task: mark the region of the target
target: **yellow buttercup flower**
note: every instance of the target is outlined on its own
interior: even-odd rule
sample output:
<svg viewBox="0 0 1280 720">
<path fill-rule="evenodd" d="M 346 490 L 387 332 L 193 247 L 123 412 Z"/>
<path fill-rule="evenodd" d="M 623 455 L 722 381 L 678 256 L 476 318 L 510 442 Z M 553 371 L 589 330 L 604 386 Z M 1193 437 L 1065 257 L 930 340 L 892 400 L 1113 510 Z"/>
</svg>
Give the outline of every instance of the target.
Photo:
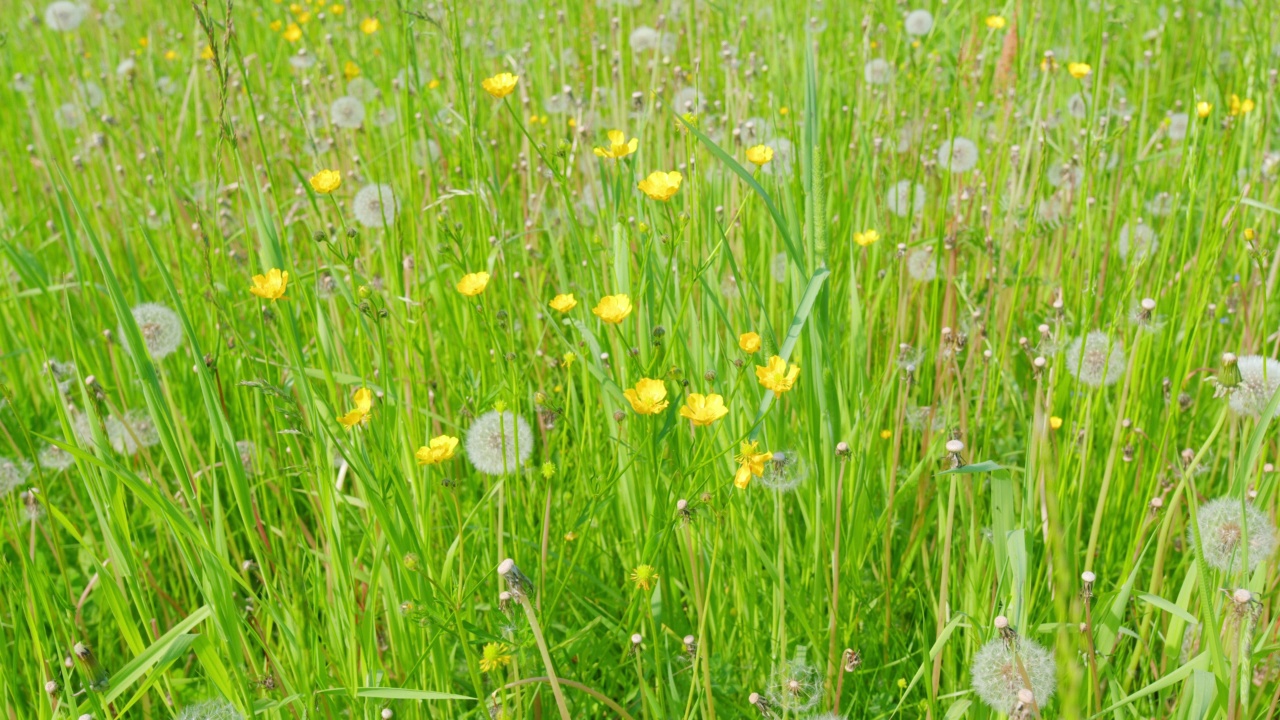
<svg viewBox="0 0 1280 720">
<path fill-rule="evenodd" d="M 274 20 L 269 24 L 269 28 L 274 32 L 279 32 L 283 26 L 283 21 L 279 20 Z M 145 37 L 138 42 L 144 47 L 147 45 Z"/>
<path fill-rule="evenodd" d="M 682 181 L 682 175 L 677 171 L 667 172 L 657 171 L 650 174 L 646 179 L 641 181 L 638 186 L 648 197 L 654 200 L 667 201 L 677 193 Z"/>
<path fill-rule="evenodd" d="M 215 57 L 215 52 L 211 45 L 204 45 L 200 54 L 200 58 L 204 60 L 213 60 Z"/>
<path fill-rule="evenodd" d="M 1049 419 L 1049 425 L 1051 429 L 1055 430 L 1060 429 L 1063 423 L 1063 418 L 1056 416 L 1051 416 Z"/>
<path fill-rule="evenodd" d="M 249 289 L 251 293 L 259 297 L 273 301 L 284 298 L 289 276 L 287 271 L 283 272 L 276 268 L 271 268 L 266 275 L 256 275 L 252 277 L 253 286 Z"/>
<path fill-rule="evenodd" d="M 1195 107 L 1197 116 L 1202 119 L 1207 118 L 1211 113 L 1213 108 L 1212 104 L 1205 101 L 1200 101 Z"/>
<path fill-rule="evenodd" d="M 511 657 L 506 646 L 501 643 L 489 643 L 484 646 L 479 664 L 482 671 L 486 673 L 490 673 L 503 668 L 511 662 Z"/>
<path fill-rule="evenodd" d="M 877 231 L 873 229 L 869 229 L 862 232 L 855 232 L 853 238 L 856 244 L 865 247 L 878 241 L 880 237 Z"/>
<path fill-rule="evenodd" d="M 371 18 L 366 18 L 360 22 L 360 29 L 365 35 L 370 35 L 378 31 L 381 27 L 380 21 L 376 18 L 369 17 Z"/>
<path fill-rule="evenodd" d="M 761 350 L 762 342 L 760 335 L 755 332 L 747 332 L 740 335 L 738 342 L 740 349 L 749 354 L 753 354 Z"/>
<path fill-rule="evenodd" d="M 635 412 L 642 415 L 655 415 L 666 409 L 670 405 L 667 399 L 667 388 L 661 380 L 646 378 L 641 378 L 634 388 L 629 388 L 624 391 L 624 396 L 630 403 Z"/>
<path fill-rule="evenodd" d="M 1255 107 L 1255 102 L 1251 99 L 1241 99 L 1238 95 L 1232 94 L 1230 98 L 1230 105 L 1229 107 L 1230 115 L 1235 116 L 1251 113 Z"/>
<path fill-rule="evenodd" d="M 750 147 L 746 151 L 746 159 L 757 166 L 762 166 L 770 162 L 774 156 L 774 150 L 769 146 L 761 144 Z"/>
<path fill-rule="evenodd" d="M 760 385 L 780 395 L 792 389 L 800 373 L 800 367 L 792 363 L 788 368 L 787 362 L 780 357 L 775 355 L 770 358 L 766 366 L 756 366 L 756 374 Z"/>
<path fill-rule="evenodd" d="M 327 194 L 332 192 L 338 188 L 341 184 L 342 178 L 341 172 L 337 170 L 330 170 L 326 169 L 320 171 L 310 178 L 309 182 L 315 192 L 322 194 Z"/>
<path fill-rule="evenodd" d="M 290 23 L 283 33 L 283 38 L 290 43 L 294 43 L 301 39 L 302 35 L 302 31 L 299 25 L 295 23 Z"/>
<path fill-rule="evenodd" d="M 1068 64 L 1067 68 L 1068 72 L 1073 78 L 1082 79 L 1091 74 L 1092 70 L 1091 66 L 1086 63 L 1074 62 Z"/>
<path fill-rule="evenodd" d="M 169 61 L 173 61 L 179 58 L 178 53 L 174 50 L 170 49 L 164 53 L 164 59 Z"/>
<path fill-rule="evenodd" d="M 455 287 L 459 293 L 469 297 L 473 297 L 482 293 L 486 288 L 490 278 L 489 273 L 482 271 L 465 275 L 457 283 Z"/>
<path fill-rule="evenodd" d="M 519 76 L 514 75 L 510 73 L 503 72 L 482 81 L 482 86 L 485 91 L 496 99 L 502 99 L 513 92 L 519 80 Z"/>
<path fill-rule="evenodd" d="M 991 29 L 1003 29 L 1006 25 L 1006 20 L 1003 16 L 996 15 L 986 17 L 985 22 L 986 26 Z"/>
<path fill-rule="evenodd" d="M 341 15 L 345 12 L 345 7 L 340 4 L 333 4 L 330 8 L 330 13 L 333 15 Z"/>
<path fill-rule="evenodd" d="M 638 589 L 647 591 L 651 589 L 653 584 L 660 576 L 652 566 L 645 564 L 641 564 L 634 569 L 631 574 L 631 579 Z"/>
<path fill-rule="evenodd" d="M 369 389 L 362 387 L 355 391 L 353 397 L 356 407 L 337 419 L 345 428 L 349 429 L 366 421 L 371 410 L 373 395 Z"/>
<path fill-rule="evenodd" d="M 758 477 L 762 476 L 764 469 L 764 463 L 771 458 L 771 453 L 757 453 L 758 445 L 756 441 L 750 442 L 741 442 L 740 451 L 734 460 L 740 465 L 734 477 L 734 485 L 739 489 L 745 489 L 753 476 Z"/>
<path fill-rule="evenodd" d="M 416 452 L 415 456 L 419 465 L 433 465 L 440 464 L 453 458 L 460 439 L 446 435 L 441 435 L 429 440 L 428 445 L 420 447 Z"/>
<path fill-rule="evenodd" d="M 727 414 L 728 410 L 721 395 L 717 394 L 705 394 L 691 393 L 686 399 L 685 405 L 680 409 L 680 415 L 690 420 L 695 427 L 702 427 L 709 426 Z"/>
<path fill-rule="evenodd" d="M 636 152 L 638 145 L 638 139 L 634 137 L 627 141 L 623 130 L 612 130 L 607 133 L 609 144 L 608 148 L 600 147 L 594 148 L 594 154 L 599 157 L 611 159 L 620 159 Z"/>
<path fill-rule="evenodd" d="M 578 303 L 573 293 L 567 294 L 558 294 L 550 301 L 549 306 L 553 309 L 561 313 L 566 313 L 576 307 Z"/>
<path fill-rule="evenodd" d="M 632 312 L 633 306 L 629 297 L 625 294 L 616 294 L 603 297 L 592 312 L 607 323 L 618 324 Z"/>
<path fill-rule="evenodd" d="M 361 71 L 358 65 L 352 61 L 347 61 L 344 65 L 343 69 L 344 75 L 348 81 L 349 80 L 353 79 L 361 74 Z"/>
</svg>

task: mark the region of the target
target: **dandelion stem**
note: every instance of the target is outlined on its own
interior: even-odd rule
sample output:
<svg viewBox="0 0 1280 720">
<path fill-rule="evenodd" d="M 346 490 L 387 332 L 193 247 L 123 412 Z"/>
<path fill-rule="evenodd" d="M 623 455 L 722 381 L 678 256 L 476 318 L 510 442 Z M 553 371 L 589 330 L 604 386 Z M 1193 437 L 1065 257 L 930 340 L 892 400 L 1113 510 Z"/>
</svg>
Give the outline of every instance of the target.
<svg viewBox="0 0 1280 720">
<path fill-rule="evenodd" d="M 555 673 L 549 651 L 534 609 L 528 602 L 527 598 L 523 598 L 520 602 L 529 623 L 539 649 L 547 675 L 547 679 L 551 686 L 557 705 L 562 720 L 570 720 L 570 716 L 560 683 Z"/>
</svg>

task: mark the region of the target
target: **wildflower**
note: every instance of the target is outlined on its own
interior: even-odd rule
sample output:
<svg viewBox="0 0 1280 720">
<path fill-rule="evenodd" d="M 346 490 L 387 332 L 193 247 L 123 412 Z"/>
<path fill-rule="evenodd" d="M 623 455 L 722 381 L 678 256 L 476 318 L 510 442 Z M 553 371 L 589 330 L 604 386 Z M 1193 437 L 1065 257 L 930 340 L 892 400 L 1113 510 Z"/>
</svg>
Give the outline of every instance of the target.
<svg viewBox="0 0 1280 720">
<path fill-rule="evenodd" d="M 638 147 L 638 139 L 634 137 L 627 141 L 623 130 L 610 130 L 607 134 L 609 141 L 608 147 L 594 147 L 594 154 L 599 157 L 610 159 L 621 159 L 635 152 Z"/>
<path fill-rule="evenodd" d="M 550 301 L 549 306 L 553 309 L 561 313 L 567 313 L 578 305 L 577 301 L 572 293 L 566 294 L 558 294 Z"/>
<path fill-rule="evenodd" d="M 892 80 L 893 74 L 893 65 L 883 58 L 875 58 L 865 63 L 863 71 L 864 77 L 864 81 L 871 85 L 883 85 L 887 84 Z"/>
<path fill-rule="evenodd" d="M 1155 231 L 1148 225 L 1139 222 L 1135 224 L 1125 223 L 1119 232 L 1117 249 L 1121 259 L 1127 262 L 1140 263 L 1157 249 L 1159 245 Z"/>
<path fill-rule="evenodd" d="M 1000 713 L 1011 714 L 1019 703 L 1018 692 L 1029 688 L 1035 701 L 1043 706 L 1054 694 L 1056 683 L 1056 663 L 1051 652 L 1029 639 L 1019 637 L 1010 642 L 1000 637 L 988 641 L 975 655 L 971 668 L 972 684 L 977 695 L 993 710 Z M 1028 679 L 1031 687 L 1026 689 Z"/>
<path fill-rule="evenodd" d="M 342 15 L 345 11 L 345 7 L 341 4 L 333 4 L 330 8 L 330 14 L 337 16 Z"/>
<path fill-rule="evenodd" d="M 1006 19 L 1004 17 L 997 15 L 991 15 L 986 18 L 984 22 L 987 27 L 991 29 L 997 30 L 1005 28 L 1007 23 Z"/>
<path fill-rule="evenodd" d="M 511 656 L 506 645 L 502 643 L 488 643 L 483 647 L 480 663 L 480 667 L 483 672 L 490 673 L 503 668 L 508 665 L 511 660 Z"/>
<path fill-rule="evenodd" d="M 283 21 L 277 19 L 268 24 L 269 29 L 273 32 L 279 32 L 283 27 Z M 138 43 L 145 48 L 147 42 L 147 38 L 141 38 Z"/>
<path fill-rule="evenodd" d="M 453 458 L 460 439 L 447 435 L 440 435 L 429 440 L 428 445 L 421 447 L 414 453 L 419 465 L 433 465 L 440 464 Z"/>
<path fill-rule="evenodd" d="M 1179 141 L 1185 138 L 1189 124 L 1189 117 L 1187 113 L 1173 113 L 1167 118 L 1166 125 L 1166 132 L 1170 140 Z"/>
<path fill-rule="evenodd" d="M 373 394 L 368 388 L 361 387 L 354 392 L 353 397 L 355 407 L 337 419 L 345 428 L 349 429 L 359 424 L 366 422 L 372 406 Z"/>
<path fill-rule="evenodd" d="M 254 275 L 252 279 L 253 285 L 249 290 L 253 295 L 274 301 L 280 299 L 284 299 L 289 276 L 287 271 L 282 271 L 277 268 L 270 268 L 266 275 Z"/>
<path fill-rule="evenodd" d="M 721 394 L 704 394 L 692 393 L 687 396 L 685 405 L 680 409 L 680 415 L 690 420 L 695 427 L 702 427 L 709 426 L 729 413 Z"/>
<path fill-rule="evenodd" d="M 249 440 L 241 440 L 236 442 L 237 455 L 247 476 L 251 476 L 255 475 L 257 471 L 257 449 L 255 443 Z"/>
<path fill-rule="evenodd" d="M 1125 367 L 1125 359 L 1123 343 L 1120 339 L 1112 339 L 1105 332 L 1093 331 L 1082 337 L 1075 338 L 1065 351 L 1065 361 L 1068 372 L 1083 384 L 1092 387 L 1097 387 L 1113 385 L 1121 378 Z"/>
<path fill-rule="evenodd" d="M 779 356 L 775 355 L 770 358 L 765 366 L 756 366 L 756 374 L 760 385 L 780 395 L 791 390 L 800 373 L 799 365 L 791 364 L 788 369 L 787 361 Z"/>
<path fill-rule="evenodd" d="M 638 186 L 650 199 L 667 202 L 678 192 L 682 181 L 682 174 L 677 171 L 665 172 L 657 171 L 650 174 L 646 179 L 641 181 Z"/>
<path fill-rule="evenodd" d="M 772 454 L 767 452 L 763 453 L 756 452 L 759 444 L 755 441 L 747 442 L 743 441 L 740 446 L 739 454 L 734 459 L 739 465 L 734 478 L 734 485 L 739 489 L 745 489 L 750 482 L 752 476 L 761 477 L 764 472 L 765 462 L 771 458 Z"/>
<path fill-rule="evenodd" d="M 755 332 L 746 332 L 739 336 L 738 344 L 741 350 L 749 354 L 753 354 L 761 350 L 762 342 L 760 335 Z"/>
<path fill-rule="evenodd" d="M 1256 355 L 1248 355 L 1237 358 L 1234 365 L 1240 379 L 1232 386 L 1228 402 L 1232 410 L 1239 414 L 1259 418 L 1276 391 L 1280 387 L 1280 361 Z"/>
<path fill-rule="evenodd" d="M 1056 430 L 1060 429 L 1063 423 L 1063 418 L 1056 416 L 1051 416 L 1049 419 L 1049 425 L 1051 429 Z"/>
<path fill-rule="evenodd" d="M 892 186 L 886 200 L 887 208 L 899 217 L 906 217 L 910 215 L 918 215 L 923 212 L 926 199 L 925 188 L 920 184 L 907 180 L 903 180 Z"/>
<path fill-rule="evenodd" d="M 979 153 L 975 143 L 963 137 L 958 137 L 943 142 L 937 153 L 937 161 L 940 166 L 954 173 L 964 173 L 974 168 L 978 161 Z"/>
<path fill-rule="evenodd" d="M 1201 101 L 1196 104 L 1195 108 L 1197 116 L 1202 119 L 1207 118 L 1211 113 L 1213 108 L 1212 104 L 1206 101 Z"/>
<path fill-rule="evenodd" d="M 1239 498 L 1219 497 L 1200 506 L 1197 517 L 1205 561 L 1212 567 L 1224 571 L 1243 568 L 1244 557 L 1240 545 L 1246 533 L 1248 538 L 1248 571 L 1254 570 L 1259 563 L 1270 558 L 1276 548 L 1276 536 L 1275 529 L 1268 515 L 1251 503 L 1242 503 Z M 1194 538 L 1189 534 L 1189 541 L 1194 542 Z"/>
<path fill-rule="evenodd" d="M 371 35 L 379 30 L 381 27 L 380 21 L 376 18 L 370 17 L 361 21 L 359 27 L 362 32 L 367 35 Z"/>
<path fill-rule="evenodd" d="M 799 647 L 791 660 L 782 662 L 772 673 L 767 694 L 770 707 L 781 711 L 778 715 L 799 716 L 813 707 L 821 700 L 823 692 L 823 675 L 817 668 L 807 662 L 807 648 Z"/>
<path fill-rule="evenodd" d="M 746 159 L 757 166 L 763 166 L 772 161 L 774 154 L 773 149 L 767 145 L 761 144 L 750 147 L 746 151 Z"/>
<path fill-rule="evenodd" d="M 358 65 L 352 61 L 347 61 L 343 67 L 344 77 L 348 80 L 354 79 L 360 75 L 361 71 Z"/>
<path fill-rule="evenodd" d="M 503 72 L 486 79 L 482 81 L 482 88 L 495 99 L 501 99 L 513 92 L 519 80 L 519 76 L 514 75 L 510 73 Z"/>
<path fill-rule="evenodd" d="M 629 297 L 625 294 L 616 294 L 603 297 L 592 312 L 606 323 L 617 324 L 631 314 L 633 306 Z"/>
<path fill-rule="evenodd" d="M 1237 95 L 1233 93 L 1230 97 L 1229 113 L 1233 116 L 1247 114 L 1253 111 L 1255 107 L 1255 102 L 1251 99 L 1242 99 Z"/>
<path fill-rule="evenodd" d="M 356 195 L 352 202 L 353 213 L 357 221 L 362 225 L 372 228 L 383 227 L 394 223 L 400 206 L 390 185 L 382 184 L 371 184 L 363 187 Z"/>
<path fill-rule="evenodd" d="M 226 699 L 213 699 L 186 706 L 175 716 L 174 720 L 244 720 L 244 716 Z"/>
<path fill-rule="evenodd" d="M 808 465 L 797 451 L 774 451 L 767 459 L 761 479 L 762 485 L 776 492 L 788 492 L 795 489 L 807 478 L 808 470 Z"/>
<path fill-rule="evenodd" d="M 783 106 L 779 108 L 779 114 L 784 116 L 789 114 L 789 109 L 787 106 Z"/>
<path fill-rule="evenodd" d="M 88 4 L 83 5 L 65 0 L 60 0 L 49 5 L 45 9 L 44 19 L 45 25 L 53 30 L 61 32 L 70 32 L 78 29 L 88 12 L 89 8 Z"/>
<path fill-rule="evenodd" d="M 202 48 L 200 55 L 201 60 L 211 60 L 215 59 L 215 51 L 211 45 L 205 44 Z"/>
<path fill-rule="evenodd" d="M 0 497 L 3 497 L 24 483 L 34 468 L 31 462 L 23 459 L 13 460 L 0 456 Z"/>
<path fill-rule="evenodd" d="M 1089 64 L 1080 62 L 1068 63 L 1067 69 L 1069 74 L 1076 79 L 1082 79 L 1091 74 L 1092 70 L 1091 66 Z"/>
<path fill-rule="evenodd" d="M 71 467 L 75 461 L 74 455 L 58 446 L 53 445 L 49 445 L 42 449 L 37 458 L 40 466 L 48 470 L 59 472 L 63 471 Z M 3 465 L 3 461 L 0 461 L 0 465 Z M 0 495 L 5 494 L 1 490 Z"/>
<path fill-rule="evenodd" d="M 489 273 L 481 271 L 464 275 L 456 284 L 456 290 L 464 296 L 473 297 L 482 293 L 486 288 L 490 278 Z"/>
<path fill-rule="evenodd" d="M 310 184 L 314 191 L 321 194 L 328 194 L 334 191 L 341 185 L 342 177 L 341 172 L 337 170 L 330 170 L 326 169 L 320 171 L 309 179 Z"/>
<path fill-rule="evenodd" d="M 934 23 L 934 19 L 931 13 L 923 9 L 917 9 L 909 13 L 904 20 L 904 28 L 908 35 L 915 36 L 923 36 L 928 34 L 931 30 Z"/>
<path fill-rule="evenodd" d="M 534 438 L 531 428 L 524 418 L 509 411 L 493 410 L 482 415 L 471 425 L 466 438 L 467 456 L 475 468 L 484 474 L 498 476 L 514 472 L 529 458 L 533 450 Z"/>
<path fill-rule="evenodd" d="M 666 409 L 669 405 L 667 398 L 667 388 L 661 380 L 646 378 L 641 378 L 636 384 L 634 388 L 629 388 L 624 391 L 624 396 L 629 402 L 635 412 L 641 415 L 655 415 Z"/>
<path fill-rule="evenodd" d="M 863 247 L 868 246 L 878 241 L 880 237 L 877 231 L 873 229 L 869 229 L 862 232 L 855 232 L 853 238 L 856 244 Z"/>
<path fill-rule="evenodd" d="M 334 126 L 346 129 L 355 129 L 361 126 L 365 117 L 365 108 L 363 103 L 355 97 L 343 96 L 334 100 L 330 107 L 330 120 Z"/>
<path fill-rule="evenodd" d="M 906 690 L 908 686 L 908 681 L 904 678 L 897 678 L 896 684 L 899 690 Z"/>
<path fill-rule="evenodd" d="M 148 352 L 154 360 L 161 360 L 176 350 L 181 343 L 183 335 L 181 320 L 176 312 L 162 304 L 154 303 L 144 303 L 132 308 L 131 313 L 137 325 Z"/>
<path fill-rule="evenodd" d="M 290 23 L 286 28 L 282 36 L 285 40 L 291 43 L 295 43 L 302 38 L 302 31 L 299 25 L 295 23 Z"/>
<path fill-rule="evenodd" d="M 645 564 L 641 564 L 632 571 L 630 577 L 637 589 L 648 591 L 652 588 L 653 584 L 660 576 L 652 566 Z"/>
</svg>

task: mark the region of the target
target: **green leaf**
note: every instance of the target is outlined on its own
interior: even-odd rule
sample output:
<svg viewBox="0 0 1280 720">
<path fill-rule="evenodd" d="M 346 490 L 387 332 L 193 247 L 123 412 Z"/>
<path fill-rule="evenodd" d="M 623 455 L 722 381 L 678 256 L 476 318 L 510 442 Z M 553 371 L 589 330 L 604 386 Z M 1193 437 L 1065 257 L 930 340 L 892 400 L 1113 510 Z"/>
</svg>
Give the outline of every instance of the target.
<svg viewBox="0 0 1280 720">
<path fill-rule="evenodd" d="M 154 665 L 161 661 L 170 648 L 179 643 L 185 642 L 184 649 L 192 643 L 192 639 L 184 640 L 191 629 L 213 614 L 209 606 L 205 605 L 195 611 L 155 641 L 149 647 L 118 671 L 110 679 L 109 689 L 104 698 L 105 703 L 112 703 L 129 687 Z"/>
<path fill-rule="evenodd" d="M 1139 593 L 1137 596 L 1139 599 L 1165 611 L 1191 624 L 1197 623 L 1196 617 L 1183 608 L 1174 603 L 1159 596 L 1146 593 Z"/>
<path fill-rule="evenodd" d="M 1195 670 L 1206 670 L 1209 665 L 1209 652 L 1203 652 L 1180 667 L 1168 673 L 1159 679 L 1127 696 L 1119 701 L 1090 717 L 1096 718 L 1109 713 L 1116 709 L 1130 704 L 1137 700 L 1174 685 L 1188 678 Z"/>
<path fill-rule="evenodd" d="M 935 477 L 958 474 L 973 474 L 1003 470 L 1004 468 L 993 461 L 985 461 L 977 463 L 968 464 L 949 470 L 937 473 Z"/>
<path fill-rule="evenodd" d="M 821 267 L 815 271 L 808 284 L 794 315 L 786 337 L 777 354 L 785 361 L 789 360 L 791 354 L 804 326 L 810 315 L 819 293 L 830 272 L 827 268 Z M 773 391 L 767 391 L 762 399 L 749 439 L 755 440 L 763 427 L 761 421 L 773 402 L 774 396 Z"/>
</svg>

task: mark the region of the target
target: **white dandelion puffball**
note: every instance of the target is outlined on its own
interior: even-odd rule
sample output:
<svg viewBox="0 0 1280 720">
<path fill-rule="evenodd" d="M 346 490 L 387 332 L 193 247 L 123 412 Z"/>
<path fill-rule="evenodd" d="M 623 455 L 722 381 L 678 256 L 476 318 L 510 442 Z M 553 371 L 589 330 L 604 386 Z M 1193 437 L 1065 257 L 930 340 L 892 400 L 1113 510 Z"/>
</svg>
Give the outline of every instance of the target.
<svg viewBox="0 0 1280 720">
<path fill-rule="evenodd" d="M 1271 557 L 1276 547 L 1275 527 L 1267 514 L 1250 503 L 1242 505 L 1240 498 L 1224 497 L 1214 499 L 1199 507 L 1197 518 L 1205 561 L 1211 566 L 1222 571 L 1242 568 L 1244 561 L 1240 546 L 1245 534 L 1248 534 L 1248 571 L 1254 570 L 1260 562 Z M 1194 536 L 1188 531 L 1189 542 L 1194 543 Z"/>
<path fill-rule="evenodd" d="M 882 58 L 875 58 L 864 64 L 864 79 L 866 83 L 873 85 L 882 85 L 890 83 L 893 76 L 893 67 L 889 62 Z"/>
<path fill-rule="evenodd" d="M 1065 361 L 1068 372 L 1080 382 L 1091 387 L 1109 386 L 1115 384 L 1123 374 L 1126 362 L 1123 344 L 1119 338 L 1112 339 L 1103 331 L 1093 331 L 1082 337 L 1075 338 L 1065 351 Z"/>
<path fill-rule="evenodd" d="M 122 439 L 124 443 L 124 449 L 119 451 L 127 451 L 129 455 L 136 453 L 139 448 L 148 448 L 159 444 L 160 440 L 159 432 L 147 411 L 140 409 L 134 409 L 127 412 L 121 422 L 124 433 Z"/>
<path fill-rule="evenodd" d="M 257 472 L 257 451 L 256 444 L 249 440 L 241 440 L 236 443 L 237 453 L 243 468 L 247 476 L 254 476 Z"/>
<path fill-rule="evenodd" d="M 945 141 L 939 148 L 937 154 L 937 161 L 940 166 L 954 173 L 963 173 L 973 169 L 977 164 L 979 157 L 978 149 L 975 143 L 963 137 L 958 137 Z"/>
<path fill-rule="evenodd" d="M 46 26 L 53 30 L 61 32 L 70 32 L 78 29 L 88 13 L 88 7 L 86 6 L 64 0 L 59 0 L 48 5 L 45 11 L 44 20 Z"/>
<path fill-rule="evenodd" d="M 923 212 L 926 198 L 924 186 L 907 180 L 897 182 L 890 190 L 886 202 L 890 211 L 899 217 L 906 217 L 910 215 L 918 215 Z"/>
<path fill-rule="evenodd" d="M 175 716 L 175 720 L 244 720 L 243 715 L 239 713 L 229 701 L 222 699 L 206 701 L 192 705 L 188 705 Z"/>
<path fill-rule="evenodd" d="M 77 89 L 86 106 L 92 109 L 100 107 L 105 101 L 106 97 L 104 91 L 98 84 L 91 81 L 86 81 L 78 84 Z"/>
<path fill-rule="evenodd" d="M 777 283 L 783 283 L 788 279 L 789 265 L 789 258 L 785 252 L 780 252 L 773 257 L 770 266 L 770 274 L 773 280 Z"/>
<path fill-rule="evenodd" d="M 305 70 L 311 68 L 316 64 L 315 56 L 308 53 L 304 49 L 289 57 L 289 63 L 292 68 L 299 70 Z"/>
<path fill-rule="evenodd" d="M 1067 101 L 1067 110 L 1069 115 L 1076 119 L 1086 119 L 1088 112 L 1088 99 L 1082 93 L 1078 92 L 1069 97 Z"/>
<path fill-rule="evenodd" d="M 658 49 L 661 37 L 661 33 L 652 27 L 646 26 L 639 26 L 630 34 L 629 41 L 631 49 L 635 53 L 642 53 Z"/>
<path fill-rule="evenodd" d="M 37 458 L 40 466 L 48 470 L 59 472 L 66 470 L 74 464 L 75 460 L 74 456 L 70 453 L 55 445 L 49 445 L 42 449 Z"/>
<path fill-rule="evenodd" d="M 375 99 L 379 93 L 377 86 L 371 81 L 363 77 L 356 77 L 348 82 L 346 88 L 346 93 L 348 97 L 353 98 L 361 102 L 369 102 Z"/>
<path fill-rule="evenodd" d="M 763 172 L 768 175 L 789 176 L 792 172 L 795 156 L 794 146 L 788 138 L 782 137 L 776 137 L 771 142 L 774 152 L 774 159 L 762 168 Z"/>
<path fill-rule="evenodd" d="M 348 96 L 338 97 L 330 106 L 330 119 L 333 125 L 341 128 L 352 129 L 358 128 L 362 125 L 365 115 L 364 104 L 356 98 Z"/>
<path fill-rule="evenodd" d="M 1272 396 L 1280 386 L 1280 361 L 1256 355 L 1238 357 L 1236 364 L 1240 377 L 1240 382 L 1230 393 L 1228 402 L 1232 410 L 1239 414 L 1251 416 L 1256 418 L 1261 416 Z"/>
<path fill-rule="evenodd" d="M 497 476 L 515 472 L 531 455 L 534 443 L 534 436 L 528 423 L 522 418 L 509 411 L 490 411 L 480 416 L 468 431 L 466 439 L 466 452 L 473 466 L 482 473 Z"/>
<path fill-rule="evenodd" d="M 1084 178 L 1084 168 L 1075 164 L 1054 163 L 1046 172 L 1046 179 L 1052 187 L 1061 187 L 1065 185 L 1072 188 L 1078 188 L 1082 185 Z"/>
<path fill-rule="evenodd" d="M 31 77 L 22 73 L 16 73 L 11 81 L 10 86 L 15 92 L 26 94 L 31 93 L 34 88 L 34 83 Z M 1264 162 L 1264 173 L 1266 166 Z"/>
<path fill-rule="evenodd" d="M 701 113 L 707 108 L 707 101 L 705 96 L 695 88 L 691 86 L 687 86 L 678 91 L 673 100 L 673 106 L 677 112 L 683 113 L 688 112 Z"/>
<path fill-rule="evenodd" d="M 183 335 L 181 321 L 175 312 L 162 304 L 154 303 L 144 303 L 132 308 L 132 314 L 152 359 L 161 360 L 175 351 L 181 343 Z M 119 331 L 123 336 L 123 328 Z"/>
<path fill-rule="evenodd" d="M 906 261 L 908 274 L 914 281 L 923 283 L 935 280 L 937 273 L 937 265 L 932 248 L 923 248 L 914 250 L 907 255 Z"/>
<path fill-rule="evenodd" d="M 1031 690 L 1036 704 L 1043 707 L 1053 695 L 1056 687 L 1056 663 L 1051 652 L 1029 638 L 1021 638 L 1009 643 L 1004 638 L 995 638 L 988 642 L 975 654 L 971 668 L 972 685 L 977 695 L 993 710 L 1000 713 L 1011 714 L 1019 702 L 1018 693 L 1025 689 Z"/>
<path fill-rule="evenodd" d="M 1126 262 L 1141 263 L 1159 247 L 1155 232 L 1149 225 L 1140 223 L 1134 224 L 1126 223 L 1120 230 L 1118 240 L 1118 251 L 1122 260 Z"/>
<path fill-rule="evenodd" d="M 817 668 L 807 662 L 807 647 L 798 647 L 794 659 L 784 662 L 773 671 L 767 691 L 767 696 L 772 707 L 781 710 L 788 715 L 797 715 L 811 709 L 821 700 L 823 677 Z"/>
<path fill-rule="evenodd" d="M 20 458 L 15 460 L 4 457 L 0 457 L 0 497 L 3 497 L 24 483 L 34 468 L 31 462 Z"/>
<path fill-rule="evenodd" d="M 125 78 L 134 74 L 137 69 L 137 62 L 132 58 L 126 58 L 119 63 L 116 68 L 116 75 L 122 78 Z"/>
<path fill-rule="evenodd" d="M 382 184 L 372 184 L 362 187 L 353 200 L 353 210 L 356 220 L 362 225 L 372 228 L 384 227 L 393 223 L 398 213 L 399 204 L 390 185 Z"/>
<path fill-rule="evenodd" d="M 934 23 L 934 19 L 931 13 L 923 9 L 917 9 L 909 13 L 904 20 L 904 27 L 907 34 L 914 36 L 923 36 L 928 34 L 932 30 Z"/>
<path fill-rule="evenodd" d="M 60 127 L 66 129 L 73 129 L 78 127 L 84 123 L 84 114 L 76 104 L 72 103 L 64 103 L 54 110 L 54 122 Z"/>
<path fill-rule="evenodd" d="M 779 451 L 773 453 L 770 459 L 764 462 L 764 471 L 760 479 L 761 483 L 766 487 L 777 492 L 787 492 L 793 490 L 803 483 L 808 474 L 808 465 L 802 456 L 795 451 Z"/>
<path fill-rule="evenodd" d="M 1167 136 L 1174 141 L 1180 141 L 1185 139 L 1189 124 L 1189 115 L 1186 113 L 1173 113 L 1168 119 Z"/>
</svg>

